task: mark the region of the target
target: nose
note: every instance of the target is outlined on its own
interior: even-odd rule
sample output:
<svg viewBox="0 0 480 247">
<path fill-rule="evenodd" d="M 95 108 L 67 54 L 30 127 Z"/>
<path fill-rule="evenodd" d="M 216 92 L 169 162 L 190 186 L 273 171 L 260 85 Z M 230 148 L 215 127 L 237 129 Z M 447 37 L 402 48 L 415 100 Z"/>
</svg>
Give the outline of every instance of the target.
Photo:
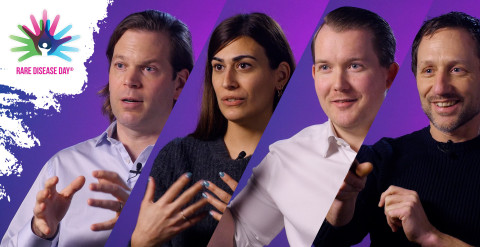
<svg viewBox="0 0 480 247">
<path fill-rule="evenodd" d="M 232 90 L 238 88 L 239 85 L 237 81 L 237 75 L 236 71 L 232 68 L 226 68 L 222 85 L 225 89 Z"/>
<path fill-rule="evenodd" d="M 133 68 L 131 69 L 126 69 L 128 70 L 124 72 L 124 85 L 125 85 L 130 88 L 140 88 L 141 86 L 140 73 L 141 72 Z"/>
<path fill-rule="evenodd" d="M 337 70 L 336 75 L 334 80 L 333 89 L 340 92 L 347 91 L 349 88 L 350 90 L 350 85 L 348 81 L 348 76 L 346 71 L 342 70 L 338 69 L 340 70 Z"/>
<path fill-rule="evenodd" d="M 450 85 L 451 80 L 450 76 L 447 71 L 443 71 L 445 72 L 437 73 L 434 80 L 433 88 L 432 89 L 434 94 L 437 95 L 443 95 L 451 92 L 451 83 Z"/>
</svg>

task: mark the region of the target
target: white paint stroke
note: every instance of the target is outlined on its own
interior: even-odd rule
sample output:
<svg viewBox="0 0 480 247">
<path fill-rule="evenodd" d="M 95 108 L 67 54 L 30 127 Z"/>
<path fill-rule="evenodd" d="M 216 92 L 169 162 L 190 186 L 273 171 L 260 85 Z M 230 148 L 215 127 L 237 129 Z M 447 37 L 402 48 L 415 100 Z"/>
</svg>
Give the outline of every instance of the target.
<svg viewBox="0 0 480 247">
<path fill-rule="evenodd" d="M 40 145 L 40 141 L 34 134 L 36 126 L 27 126 L 24 120 L 33 117 L 48 116 L 61 111 L 60 97 L 77 95 L 83 93 L 87 86 L 88 76 L 84 63 L 92 56 L 94 49 L 93 33 L 101 31 L 98 25 L 107 15 L 107 7 L 112 4 L 113 0 L 100 0 L 66 1 L 59 0 L 49 1 L 41 1 L 30 0 L 26 1 L 9 1 L 8 7 L 0 8 L 0 23 L 4 23 L 0 40 L 2 47 L 8 49 L 0 49 L 0 111 L 0 177 L 15 175 L 20 177 L 22 171 L 30 166 L 39 164 L 22 164 L 21 157 L 16 157 L 11 147 L 25 148 L 29 149 Z M 18 29 L 17 25 L 26 25 L 30 30 L 34 30 L 29 15 L 33 15 L 38 22 L 42 18 L 43 10 L 47 10 L 47 16 L 52 22 L 58 14 L 60 17 L 55 35 L 71 23 L 72 27 L 64 36 L 71 36 L 80 35 L 79 39 L 66 43 L 64 45 L 78 48 L 80 52 L 63 52 L 73 60 L 69 62 L 55 56 L 34 56 L 21 62 L 17 59 L 22 56 L 25 52 L 10 52 L 11 48 L 25 45 L 9 38 L 10 34 L 27 39 L 26 35 Z M 16 67 L 71 67 L 75 69 L 67 75 L 16 75 Z M 7 188 L 0 184 L 0 201 L 5 197 L 10 202 L 10 197 L 7 192 Z"/>
</svg>

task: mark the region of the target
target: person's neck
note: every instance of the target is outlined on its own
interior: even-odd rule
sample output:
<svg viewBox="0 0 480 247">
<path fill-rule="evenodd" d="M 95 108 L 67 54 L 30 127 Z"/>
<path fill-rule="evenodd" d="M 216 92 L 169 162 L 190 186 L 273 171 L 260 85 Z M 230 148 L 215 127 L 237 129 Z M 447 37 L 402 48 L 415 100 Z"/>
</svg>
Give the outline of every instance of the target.
<svg viewBox="0 0 480 247">
<path fill-rule="evenodd" d="M 356 152 L 358 152 L 368 132 L 370 126 L 365 127 L 343 128 L 332 123 L 332 125 L 337 136 L 337 137 L 341 138 L 350 145 L 351 148 Z"/>
<path fill-rule="evenodd" d="M 138 130 L 132 129 L 117 123 L 117 128 L 116 133 L 113 137 L 122 143 L 127 151 L 133 163 L 145 148 L 150 145 L 154 145 L 158 138 L 160 134 L 161 130 L 156 129 L 154 130 Z"/>
<path fill-rule="evenodd" d="M 227 131 L 224 137 L 224 141 L 227 148 L 232 159 L 236 159 L 240 152 L 244 151 L 246 154 L 246 156 L 252 155 L 255 150 L 257 145 L 260 140 L 263 133 L 268 123 L 269 118 L 265 121 L 257 121 L 256 123 L 252 123 L 248 125 L 244 125 L 228 121 Z"/>
<path fill-rule="evenodd" d="M 480 114 L 479 114 L 473 118 L 469 121 L 456 129 L 450 132 L 444 132 L 435 127 L 431 121 L 430 124 L 430 131 L 432 138 L 439 142 L 446 142 L 451 141 L 455 143 L 460 142 L 464 142 L 476 138 L 480 133 Z"/>
</svg>

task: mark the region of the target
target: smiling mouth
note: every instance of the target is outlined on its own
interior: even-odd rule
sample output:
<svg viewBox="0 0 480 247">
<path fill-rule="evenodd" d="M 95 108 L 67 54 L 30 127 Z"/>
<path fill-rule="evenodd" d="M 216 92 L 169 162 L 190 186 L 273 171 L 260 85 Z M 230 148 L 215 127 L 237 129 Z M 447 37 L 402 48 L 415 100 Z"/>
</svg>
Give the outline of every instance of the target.
<svg viewBox="0 0 480 247">
<path fill-rule="evenodd" d="M 438 102 L 434 102 L 435 105 L 439 107 L 444 108 L 452 106 L 458 103 L 460 101 L 454 100 L 450 100 L 452 101 Z"/>
</svg>

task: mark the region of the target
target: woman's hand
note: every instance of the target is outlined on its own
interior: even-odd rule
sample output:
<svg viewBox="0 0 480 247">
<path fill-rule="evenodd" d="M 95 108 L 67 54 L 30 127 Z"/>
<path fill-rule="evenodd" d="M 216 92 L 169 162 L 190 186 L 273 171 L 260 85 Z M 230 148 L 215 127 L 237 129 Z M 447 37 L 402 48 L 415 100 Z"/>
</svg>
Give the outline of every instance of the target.
<svg viewBox="0 0 480 247">
<path fill-rule="evenodd" d="M 205 213 L 195 215 L 197 211 L 207 204 L 207 199 L 200 200 L 185 208 L 183 207 L 192 200 L 194 196 L 203 189 L 203 181 L 199 181 L 193 185 L 183 193 L 177 197 L 180 192 L 190 182 L 191 173 L 187 173 L 183 175 L 168 189 L 164 195 L 155 202 L 153 202 L 155 189 L 155 184 L 154 179 L 150 177 L 144 199 L 142 202 L 136 227 L 132 235 L 131 246 L 155 246 L 164 243 L 182 231 L 194 225 L 207 215 Z"/>
<path fill-rule="evenodd" d="M 213 210 L 209 211 L 211 216 L 218 221 L 220 221 L 221 217 L 227 206 L 232 196 L 211 182 L 209 181 L 204 181 L 203 185 L 220 199 L 215 198 L 214 196 L 207 192 L 202 193 L 202 196 L 207 199 L 208 203 L 209 203 L 222 213 L 219 213 Z M 236 181 L 227 174 L 223 172 L 220 172 L 219 175 L 224 182 L 230 187 L 232 191 L 236 191 L 235 190 L 239 182 Z"/>
</svg>

